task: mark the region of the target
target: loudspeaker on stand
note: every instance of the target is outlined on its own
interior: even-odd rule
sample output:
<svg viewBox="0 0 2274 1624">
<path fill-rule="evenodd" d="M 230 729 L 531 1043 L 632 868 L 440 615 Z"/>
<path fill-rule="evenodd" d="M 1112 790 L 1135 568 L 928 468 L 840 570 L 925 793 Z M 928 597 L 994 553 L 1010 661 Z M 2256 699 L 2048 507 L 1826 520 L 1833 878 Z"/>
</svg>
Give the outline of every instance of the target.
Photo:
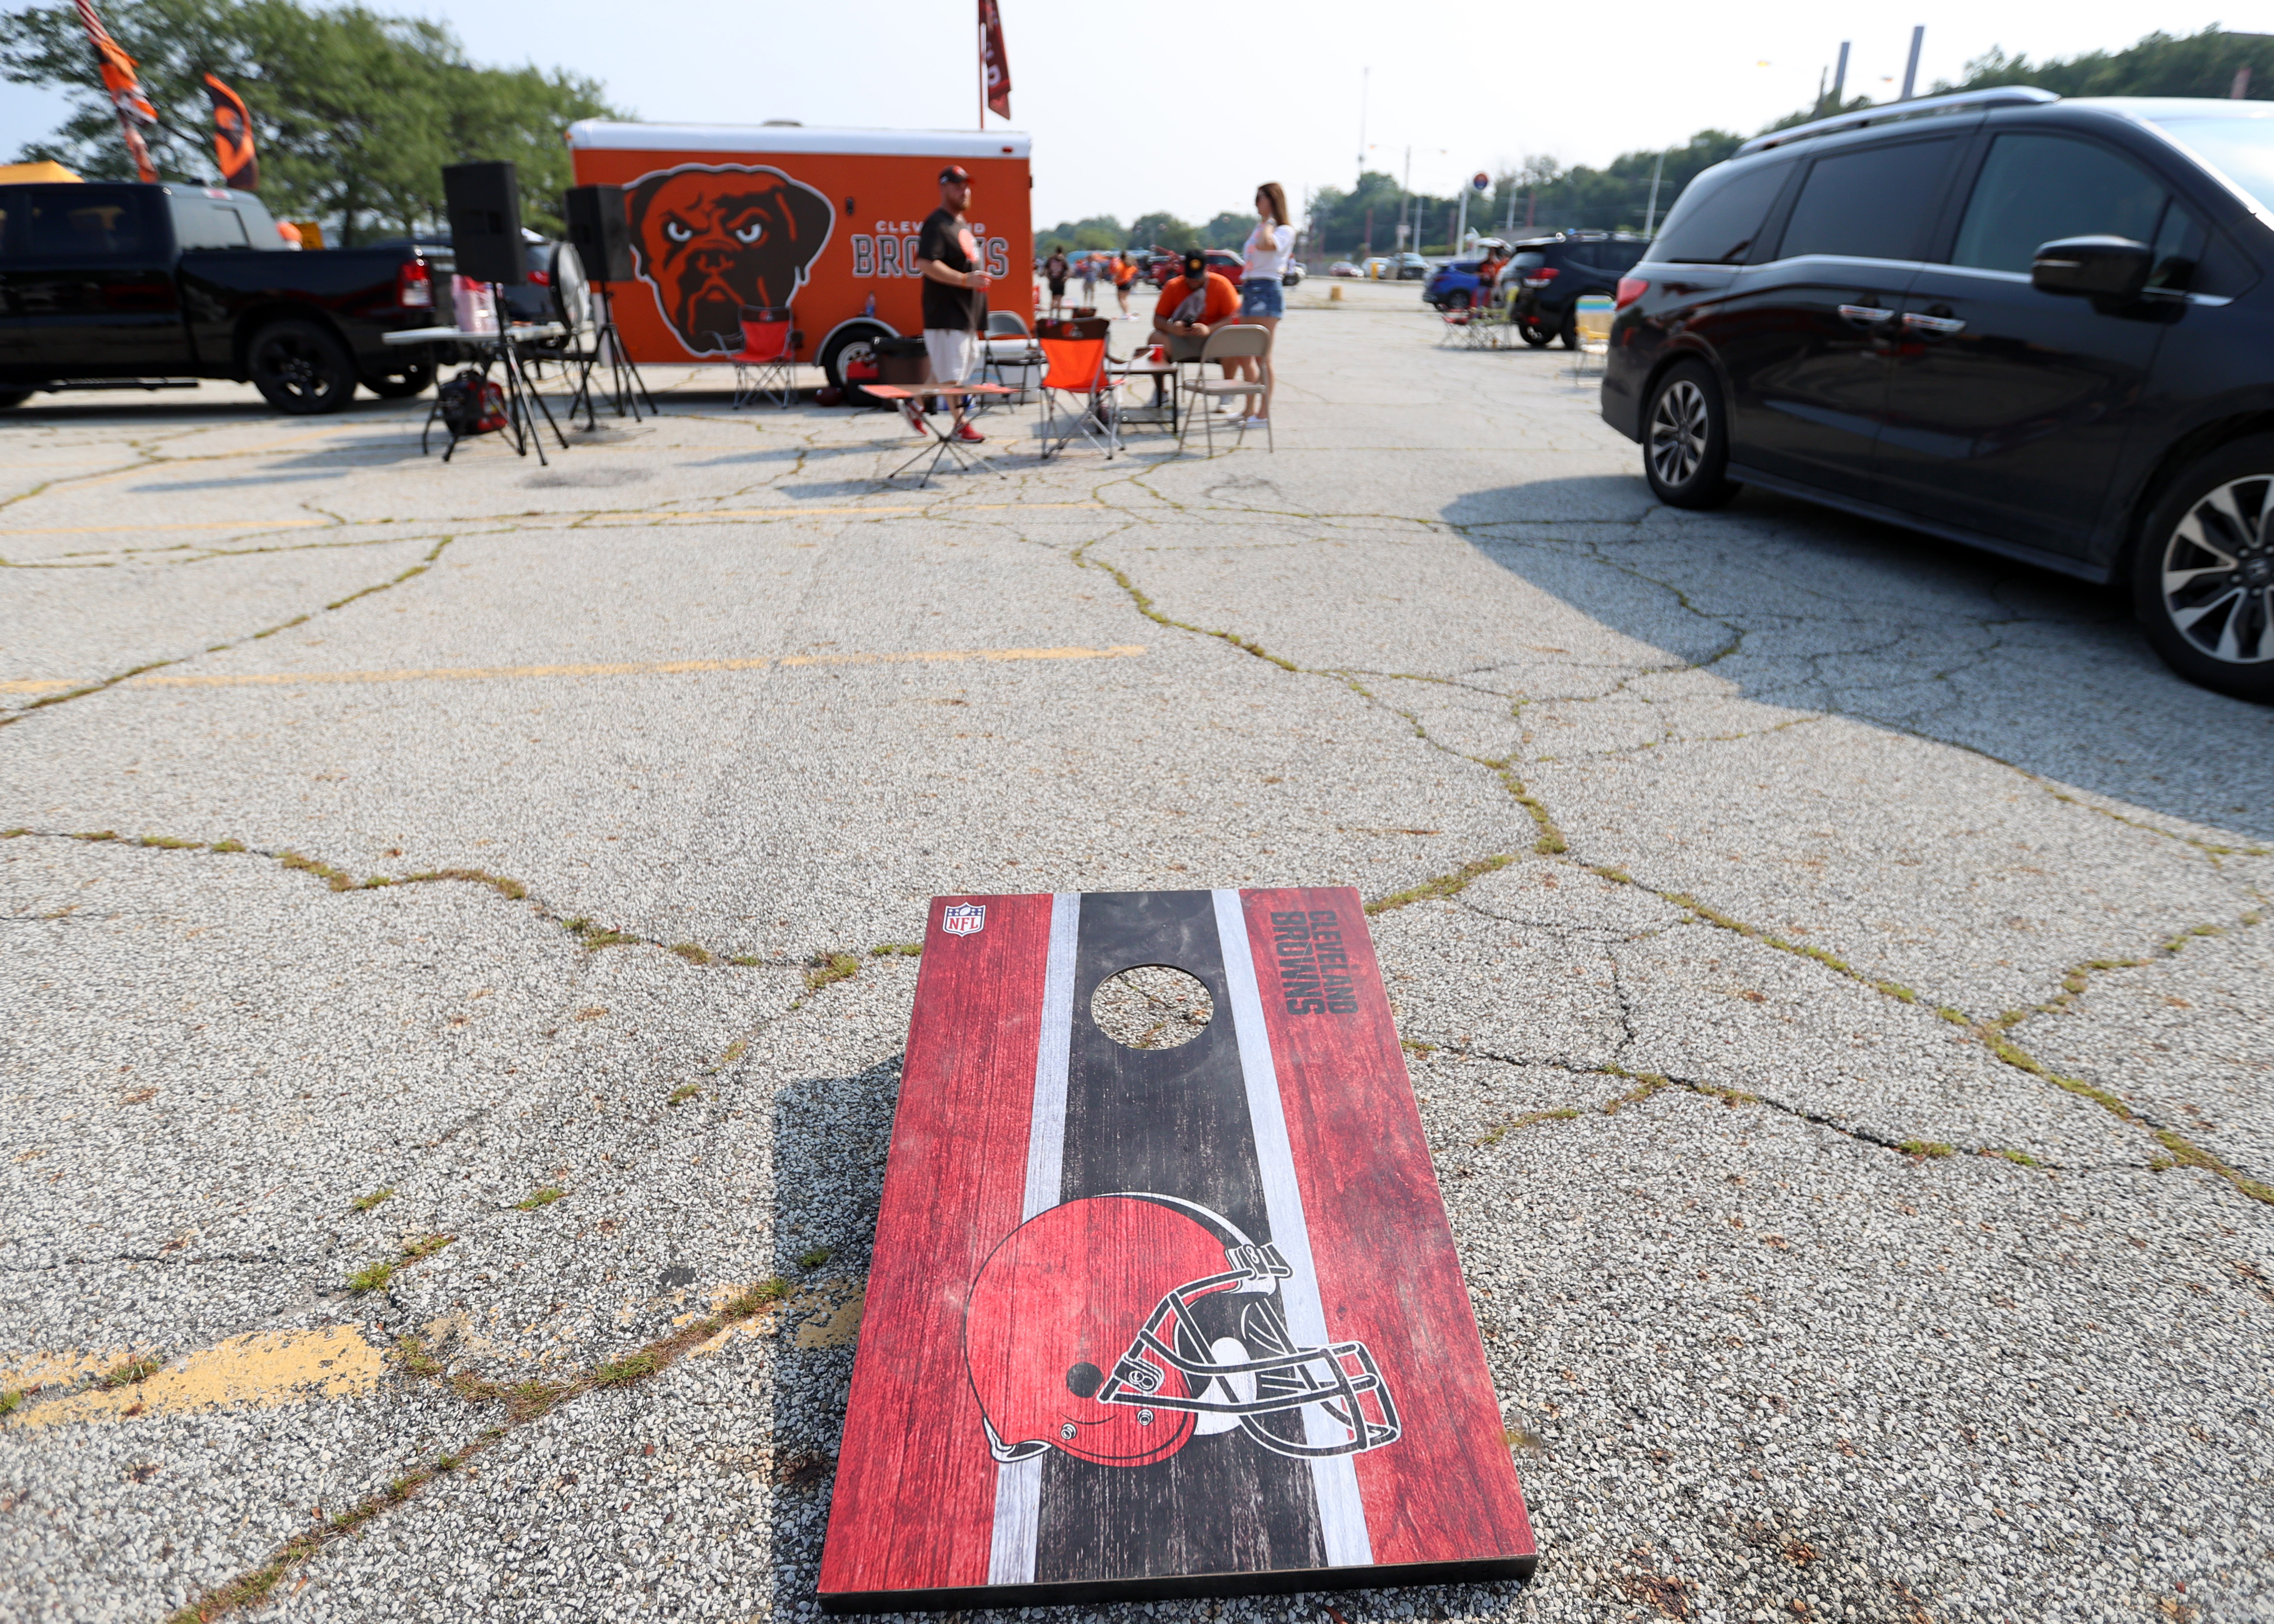
<svg viewBox="0 0 2274 1624">
<path fill-rule="evenodd" d="M 602 282 L 629 282 L 634 278 L 630 234 L 621 186 L 607 184 L 586 184 L 568 188 L 563 197 L 568 240 L 575 246 L 590 279 Z"/>
<path fill-rule="evenodd" d="M 521 285 L 526 279 L 516 165 L 501 161 L 444 166 L 442 174 L 457 274 L 474 282 Z"/>
</svg>

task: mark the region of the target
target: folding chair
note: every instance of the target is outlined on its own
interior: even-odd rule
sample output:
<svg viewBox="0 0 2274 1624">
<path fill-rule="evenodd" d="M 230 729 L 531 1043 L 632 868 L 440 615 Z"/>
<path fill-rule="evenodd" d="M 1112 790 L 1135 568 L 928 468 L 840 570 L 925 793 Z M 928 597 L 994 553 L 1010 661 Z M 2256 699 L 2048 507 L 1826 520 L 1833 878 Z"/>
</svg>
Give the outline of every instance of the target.
<svg viewBox="0 0 2274 1624">
<path fill-rule="evenodd" d="M 733 408 L 769 396 L 777 396 L 784 408 L 794 402 L 795 350 L 804 336 L 794 329 L 791 311 L 787 307 L 742 307 L 741 317 L 742 350 L 729 357 L 734 368 L 736 387 Z"/>
<path fill-rule="evenodd" d="M 1040 381 L 1044 407 L 1043 457 L 1046 459 L 1072 442 L 1077 434 L 1104 451 L 1109 461 L 1120 448 L 1118 414 L 1111 402 L 1116 388 L 1106 344 L 1111 322 L 1103 319 L 1084 318 L 1065 320 L 1044 320 L 1037 325 L 1037 341 L 1048 369 Z M 1058 395 L 1074 397 L 1066 409 L 1065 427 L 1059 425 Z"/>
<path fill-rule="evenodd" d="M 1023 405 L 1032 371 L 1044 365 L 1044 355 L 1034 341 L 1024 320 L 1013 311 L 991 311 L 988 313 L 986 332 L 982 340 L 983 360 L 982 377 L 990 371 L 997 383 L 1017 388 L 1019 404 Z M 1013 369 L 1021 373 L 1019 386 L 1009 386 L 1007 373 Z"/>
<path fill-rule="evenodd" d="M 1193 396 L 1179 438 L 1179 449 L 1183 447 L 1193 416 L 1206 417 L 1209 455 L 1213 455 L 1213 419 L 1206 409 L 1211 399 L 1227 396 L 1262 397 L 1270 382 L 1273 333 L 1258 324 L 1228 325 L 1211 333 L 1201 351 L 1201 378 L 1191 387 Z M 1225 360 L 1249 357 L 1260 359 L 1261 381 L 1206 377 L 1207 366 Z M 1276 454 L 1276 440 L 1267 418 L 1267 441 Z M 1244 440 L 1246 417 L 1241 417 L 1237 444 Z"/>
</svg>

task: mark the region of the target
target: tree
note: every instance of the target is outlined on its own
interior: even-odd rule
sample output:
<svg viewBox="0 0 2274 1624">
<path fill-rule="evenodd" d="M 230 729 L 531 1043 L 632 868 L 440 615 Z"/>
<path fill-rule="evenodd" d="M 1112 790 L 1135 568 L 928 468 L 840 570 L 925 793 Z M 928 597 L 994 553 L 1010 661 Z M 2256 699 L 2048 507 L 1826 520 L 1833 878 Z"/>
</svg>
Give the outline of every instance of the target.
<svg viewBox="0 0 2274 1624">
<path fill-rule="evenodd" d="M 2025 56 L 2009 56 L 1998 47 L 1966 64 L 1966 77 L 1957 84 L 1937 82 L 1936 94 L 2010 85 L 2030 85 L 2063 96 L 2136 96 L 2226 98 L 2233 93 L 2239 70 L 2250 71 L 2243 91 L 2247 100 L 2274 99 L 2274 34 L 2227 33 L 2215 25 L 2194 35 L 2175 37 L 2157 31 L 2118 52 L 2097 52 L 2031 66 Z"/>
<path fill-rule="evenodd" d="M 1131 225 L 1129 234 L 1130 243 L 1141 246 L 1156 245 L 1171 250 L 1180 250 L 1200 244 L 1194 228 L 1172 214 L 1161 211 L 1139 216 Z"/>
<path fill-rule="evenodd" d="M 343 244 L 380 222 L 411 233 L 442 215 L 441 166 L 463 160 L 505 159 L 516 162 L 524 219 L 536 229 L 560 229 L 559 195 L 571 177 L 561 128 L 578 118 L 614 115 L 595 81 L 535 68 L 489 69 L 469 63 L 453 34 L 435 22 L 384 16 L 356 5 L 321 11 L 292 0 L 122 0 L 106 8 L 106 22 L 133 57 L 163 122 L 148 144 L 162 177 L 203 181 L 213 175 L 201 77 L 209 71 L 237 88 L 252 113 L 265 199 L 276 214 L 337 221 Z M 27 145 L 23 158 L 50 157 L 96 179 L 132 177 L 74 7 L 63 4 L 0 15 L 0 75 L 11 82 L 66 90 L 72 111 L 49 139 Z"/>
<path fill-rule="evenodd" d="M 1252 211 L 1246 212 L 1222 211 L 1198 229 L 1202 246 L 1226 249 L 1238 249 L 1243 246 L 1257 224 L 1257 215 Z"/>
<path fill-rule="evenodd" d="M 1126 241 L 1118 218 L 1110 215 L 1101 215 L 1061 223 L 1047 231 L 1035 233 L 1035 242 L 1072 250 L 1109 250 L 1121 248 Z"/>
</svg>

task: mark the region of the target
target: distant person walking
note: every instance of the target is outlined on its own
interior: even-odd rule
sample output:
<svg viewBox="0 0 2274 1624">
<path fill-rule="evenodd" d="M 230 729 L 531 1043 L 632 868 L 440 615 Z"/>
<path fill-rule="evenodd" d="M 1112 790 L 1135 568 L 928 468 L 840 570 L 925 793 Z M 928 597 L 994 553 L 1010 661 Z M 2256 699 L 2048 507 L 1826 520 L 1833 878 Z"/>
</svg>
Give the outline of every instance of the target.
<svg viewBox="0 0 2274 1624">
<path fill-rule="evenodd" d="M 1112 279 L 1118 301 L 1120 319 L 1129 319 L 1132 314 L 1129 303 L 1130 289 L 1135 279 L 1136 269 L 1126 251 L 1117 252 L 1112 262 Z"/>
<path fill-rule="evenodd" d="M 1284 191 L 1278 183 L 1264 183 L 1254 194 L 1259 221 L 1245 244 L 1240 314 L 1241 323 L 1260 325 L 1274 334 L 1284 313 L 1284 278 L 1293 252 L 1294 230 L 1287 220 L 1288 208 Z M 1267 369 L 1260 357 L 1246 357 L 1239 364 L 1240 375 L 1264 386 L 1261 403 L 1244 421 L 1259 425 L 1268 423 L 1276 369 Z"/>
<path fill-rule="evenodd" d="M 1050 315 L 1054 318 L 1059 316 L 1063 304 L 1068 266 L 1062 250 L 1054 244 L 1042 268 L 1048 286 L 1050 299 Z"/>
<path fill-rule="evenodd" d="M 1079 273 L 1082 291 L 1081 307 L 1095 310 L 1096 289 L 1100 269 L 1100 261 L 1096 253 L 1093 252 L 1084 257 Z"/>
<path fill-rule="evenodd" d="M 935 384 L 959 385 L 968 382 L 981 351 L 977 335 L 983 323 L 989 278 L 982 270 L 978 250 L 966 221 L 971 193 L 971 177 L 960 165 L 950 165 L 938 174 L 941 205 L 923 223 L 918 243 L 916 267 L 922 279 L 922 306 L 924 341 Z M 965 418 L 968 397 L 953 395 L 955 438 L 975 444 L 985 439 Z"/>
</svg>

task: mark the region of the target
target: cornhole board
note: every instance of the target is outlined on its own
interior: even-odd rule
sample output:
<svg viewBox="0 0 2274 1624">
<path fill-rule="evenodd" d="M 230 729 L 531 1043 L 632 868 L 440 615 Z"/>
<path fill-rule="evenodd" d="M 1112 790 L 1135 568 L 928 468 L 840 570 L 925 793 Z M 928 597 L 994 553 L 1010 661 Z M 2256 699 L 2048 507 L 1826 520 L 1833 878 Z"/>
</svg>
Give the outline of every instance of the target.
<svg viewBox="0 0 2274 1624">
<path fill-rule="evenodd" d="M 1003 1606 L 1525 1578 L 1536 1560 L 1533 1539 L 1358 894 L 1341 889 L 947 897 L 932 901 L 817 1590 L 831 1613 Z M 1125 969 L 1157 964 L 1187 972 L 1208 988 L 1214 1014 L 1198 1036 L 1172 1049 L 1132 1049 L 1106 1035 L 1089 1013 L 1098 985 Z"/>
</svg>

